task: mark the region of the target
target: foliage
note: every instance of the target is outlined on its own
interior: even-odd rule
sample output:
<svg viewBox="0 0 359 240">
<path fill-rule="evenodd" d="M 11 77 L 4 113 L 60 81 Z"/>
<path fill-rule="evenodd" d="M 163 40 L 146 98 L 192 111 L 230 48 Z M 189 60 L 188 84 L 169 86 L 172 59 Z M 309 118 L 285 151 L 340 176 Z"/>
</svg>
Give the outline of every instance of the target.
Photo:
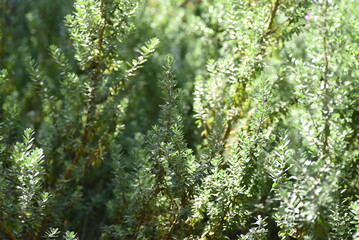
<svg viewBox="0 0 359 240">
<path fill-rule="evenodd" d="M 0 239 L 241 239 L 357 239 L 359 235 L 359 179 L 358 175 L 359 77 L 359 32 L 357 3 L 353 0 L 332 1 L 328 0 L 245 0 L 153 0 L 149 1 L 109 0 L 39 1 L 35 4 L 11 0 L 3 0 L 1 4 L 0 37 L 0 125 Z"/>
<path fill-rule="evenodd" d="M 2 217 L 1 224 L 3 238 L 7 237 L 11 239 L 28 239 L 37 238 L 40 232 L 49 209 L 48 203 L 50 198 L 49 192 L 45 191 L 43 185 L 44 169 L 42 165 L 43 161 L 43 150 L 38 148 L 33 149 L 33 141 L 34 143 L 33 132 L 30 128 L 24 131 L 24 138 L 23 143 L 17 143 L 13 148 L 10 159 L 3 162 L 11 167 L 5 168 L 2 166 L 1 171 L 2 175 L 1 182 L 1 213 Z"/>
</svg>

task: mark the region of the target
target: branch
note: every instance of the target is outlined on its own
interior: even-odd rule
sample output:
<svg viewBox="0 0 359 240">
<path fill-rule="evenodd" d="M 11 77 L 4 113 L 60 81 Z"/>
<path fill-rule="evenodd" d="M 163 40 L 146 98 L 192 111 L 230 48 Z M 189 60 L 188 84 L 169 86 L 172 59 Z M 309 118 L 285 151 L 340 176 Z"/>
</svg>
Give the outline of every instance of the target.
<svg viewBox="0 0 359 240">
<path fill-rule="evenodd" d="M 274 21 L 277 14 L 279 8 L 282 3 L 278 0 L 276 0 L 276 1 L 272 7 L 268 25 L 267 29 L 263 35 L 262 36 L 259 42 L 262 44 L 258 53 L 257 52 L 257 56 L 262 55 L 266 52 L 267 45 L 266 41 L 271 34 L 274 33 L 273 28 Z M 232 130 L 233 124 L 234 124 L 236 120 L 238 120 L 239 116 L 235 116 L 232 121 L 227 123 L 227 126 L 222 138 L 222 139 L 224 146 L 227 141 L 229 137 Z M 256 65 L 258 64 L 253 64 L 252 74 L 247 78 L 251 79 L 255 77 L 256 73 Z M 245 88 L 246 84 L 245 84 L 241 87 Z M 220 153 L 223 154 L 224 150 Z M 239 92 L 239 88 L 238 91 L 236 92 Z"/>
<path fill-rule="evenodd" d="M 326 0 L 323 14 L 324 18 L 324 32 L 323 37 L 324 57 L 324 74 L 323 79 L 324 83 L 324 87 L 323 106 L 323 115 L 325 118 L 324 135 L 323 144 L 323 148 L 322 149 L 324 155 L 328 152 L 328 138 L 330 133 L 329 116 L 329 111 L 327 98 L 328 96 L 328 82 L 329 62 L 328 46 L 327 39 L 328 34 L 327 23 L 327 18 L 328 0 Z"/>
</svg>

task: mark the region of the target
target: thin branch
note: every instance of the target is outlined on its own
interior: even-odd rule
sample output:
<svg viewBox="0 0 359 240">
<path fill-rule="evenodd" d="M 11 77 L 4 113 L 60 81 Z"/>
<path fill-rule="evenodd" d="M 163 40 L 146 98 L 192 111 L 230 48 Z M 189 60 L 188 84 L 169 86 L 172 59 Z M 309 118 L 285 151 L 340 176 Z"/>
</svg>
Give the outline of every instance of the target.
<svg viewBox="0 0 359 240">
<path fill-rule="evenodd" d="M 279 0 L 276 0 L 276 1 L 272 7 L 272 9 L 267 30 L 264 34 L 262 38 L 262 40 L 265 40 L 269 35 L 273 33 L 272 28 L 273 28 L 274 20 L 276 16 L 278 9 L 281 4 Z"/>
<path fill-rule="evenodd" d="M 328 83 L 329 65 L 329 61 L 328 44 L 327 39 L 328 35 L 327 22 L 327 14 L 328 4 L 329 6 L 328 0 L 326 0 L 324 10 L 323 12 L 324 22 L 323 45 L 324 49 L 324 74 L 323 79 L 324 83 L 324 87 L 323 106 L 323 114 L 325 118 L 324 132 L 323 147 L 323 154 L 326 154 L 328 151 L 328 141 L 330 128 L 329 121 L 329 111 L 327 99 L 328 97 Z"/>
<path fill-rule="evenodd" d="M 271 14 L 269 17 L 269 21 L 267 29 L 262 36 L 259 42 L 261 43 L 260 49 L 257 54 L 257 56 L 263 55 L 265 53 L 268 43 L 267 45 L 267 40 L 269 36 L 275 32 L 273 29 L 274 21 L 277 14 L 279 8 L 282 3 L 278 0 L 276 0 L 271 9 Z M 232 130 L 233 124 L 237 120 L 238 120 L 239 116 L 235 116 L 232 121 L 227 123 L 226 129 L 223 135 L 222 140 L 224 144 L 227 142 L 229 137 Z M 256 73 L 256 65 L 258 64 L 253 64 L 252 74 L 247 79 L 251 79 L 255 77 Z M 245 88 L 246 83 L 241 87 Z M 224 150 L 223 151 L 221 154 L 223 154 Z M 239 92 L 239 91 L 240 90 L 236 91 Z"/>
<path fill-rule="evenodd" d="M 104 33 L 106 26 L 104 7 L 105 3 L 104 0 L 101 0 L 101 4 L 100 8 L 102 13 L 101 15 L 101 19 L 104 20 L 98 35 L 99 41 L 98 39 L 98 44 L 97 48 L 99 52 L 96 56 L 90 67 L 91 73 L 91 79 L 92 89 L 89 96 L 89 100 L 86 115 L 86 121 L 84 131 L 82 137 L 80 146 L 76 150 L 75 156 L 72 162 L 73 165 L 77 165 L 80 159 L 86 151 L 86 145 L 88 140 L 91 133 L 91 123 L 94 121 L 92 116 L 95 109 L 96 104 L 95 100 L 96 96 L 96 83 L 98 83 L 102 73 L 101 68 L 102 68 L 101 59 L 103 51 Z M 65 179 L 67 179 L 71 176 L 74 171 L 74 167 L 68 169 L 65 173 Z"/>
</svg>

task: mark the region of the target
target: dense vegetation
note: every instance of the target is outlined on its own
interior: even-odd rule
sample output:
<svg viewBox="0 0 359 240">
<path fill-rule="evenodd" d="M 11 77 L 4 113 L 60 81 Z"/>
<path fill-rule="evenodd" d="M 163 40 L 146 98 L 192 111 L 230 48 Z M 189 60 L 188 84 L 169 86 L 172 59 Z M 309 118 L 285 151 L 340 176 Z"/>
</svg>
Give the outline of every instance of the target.
<svg viewBox="0 0 359 240">
<path fill-rule="evenodd" d="M 22 1 L 18 0 L 1 0 L 0 39 L 0 180 L 0 239 L 81 239 L 85 240 L 96 239 L 238 239 L 242 240 L 287 239 L 359 239 L 359 6 L 356 0 L 78 0 L 71 1 L 53 0 Z"/>
</svg>

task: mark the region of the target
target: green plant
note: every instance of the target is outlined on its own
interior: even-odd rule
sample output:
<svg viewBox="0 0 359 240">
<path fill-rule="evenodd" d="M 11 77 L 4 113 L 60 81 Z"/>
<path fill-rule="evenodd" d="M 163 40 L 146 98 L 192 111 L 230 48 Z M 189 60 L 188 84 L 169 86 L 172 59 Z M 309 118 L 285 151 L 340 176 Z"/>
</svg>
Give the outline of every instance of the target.
<svg viewBox="0 0 359 240">
<path fill-rule="evenodd" d="M 207 239 L 358 239 L 358 177 L 359 75 L 358 66 L 359 12 L 355 0 L 332 1 L 328 0 L 255 0 L 238 1 L 228 0 L 153 0 L 149 1 L 105 0 L 73 1 L 73 12 L 65 17 L 65 24 L 58 20 L 70 7 L 57 1 L 51 6 L 55 12 L 48 24 L 43 25 L 44 9 L 52 4 L 43 1 L 27 5 L 14 0 L 3 0 L 0 34 L 0 67 L 7 69 L 0 72 L 0 239 Z M 47 35 L 40 35 L 42 24 Z M 69 34 L 68 40 L 63 33 L 66 27 Z"/>
</svg>

